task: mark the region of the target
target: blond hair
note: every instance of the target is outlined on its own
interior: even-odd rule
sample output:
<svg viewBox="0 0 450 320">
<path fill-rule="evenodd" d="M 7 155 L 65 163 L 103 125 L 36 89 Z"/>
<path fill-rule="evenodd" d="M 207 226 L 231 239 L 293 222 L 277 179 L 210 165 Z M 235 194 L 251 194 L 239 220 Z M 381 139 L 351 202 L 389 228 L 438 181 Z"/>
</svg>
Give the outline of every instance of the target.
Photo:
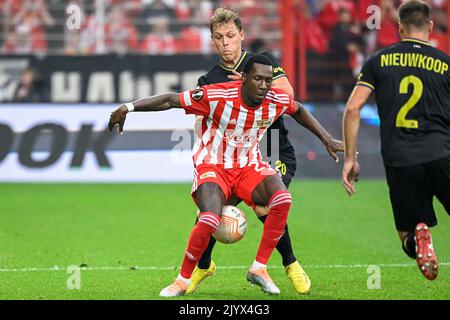
<svg viewBox="0 0 450 320">
<path fill-rule="evenodd" d="M 242 31 L 242 23 L 240 18 L 238 12 L 233 9 L 221 7 L 220 7 L 215 10 L 215 11 L 213 16 L 211 17 L 210 22 L 210 29 L 212 34 L 213 32 L 215 27 L 220 24 L 226 24 L 232 22 L 235 24 L 239 31 Z"/>
</svg>

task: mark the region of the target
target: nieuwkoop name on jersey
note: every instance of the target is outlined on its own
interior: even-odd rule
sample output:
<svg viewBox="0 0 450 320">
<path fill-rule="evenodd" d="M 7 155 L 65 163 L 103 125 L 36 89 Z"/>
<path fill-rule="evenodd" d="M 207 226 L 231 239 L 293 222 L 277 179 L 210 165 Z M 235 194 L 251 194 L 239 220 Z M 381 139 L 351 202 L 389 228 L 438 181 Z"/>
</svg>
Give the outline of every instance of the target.
<svg viewBox="0 0 450 320">
<path fill-rule="evenodd" d="M 449 69 L 448 64 L 436 58 L 431 57 L 418 53 L 392 53 L 388 54 L 381 54 L 380 66 L 383 67 L 399 66 L 402 67 L 414 67 L 428 70 L 442 75 L 446 73 Z"/>
</svg>

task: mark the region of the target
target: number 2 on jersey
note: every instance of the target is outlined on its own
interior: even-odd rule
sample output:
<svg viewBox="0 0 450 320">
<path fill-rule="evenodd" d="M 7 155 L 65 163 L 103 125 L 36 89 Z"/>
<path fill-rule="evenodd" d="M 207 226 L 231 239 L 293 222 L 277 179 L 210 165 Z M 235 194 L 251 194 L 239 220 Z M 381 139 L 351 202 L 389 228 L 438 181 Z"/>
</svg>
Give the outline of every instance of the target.
<svg viewBox="0 0 450 320">
<path fill-rule="evenodd" d="M 401 80 L 400 85 L 400 94 L 407 94 L 410 83 L 413 85 L 413 92 L 411 96 L 407 102 L 402 106 L 397 115 L 396 120 L 396 126 L 406 128 L 418 128 L 418 120 L 412 120 L 406 119 L 408 112 L 415 106 L 422 96 L 423 92 L 423 84 L 421 80 L 415 76 L 412 75 L 405 77 Z"/>
</svg>

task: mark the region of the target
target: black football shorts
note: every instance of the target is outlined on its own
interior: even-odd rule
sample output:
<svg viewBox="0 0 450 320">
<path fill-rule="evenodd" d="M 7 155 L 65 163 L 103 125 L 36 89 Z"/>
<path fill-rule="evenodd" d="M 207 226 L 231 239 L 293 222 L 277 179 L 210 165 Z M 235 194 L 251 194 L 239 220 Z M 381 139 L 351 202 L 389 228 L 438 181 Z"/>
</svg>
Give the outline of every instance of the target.
<svg viewBox="0 0 450 320">
<path fill-rule="evenodd" d="M 275 165 L 273 166 L 278 173 L 286 187 L 289 188 L 290 183 L 291 183 L 296 171 L 297 164 L 295 152 L 294 147 L 290 146 L 291 147 L 280 150 L 279 159 L 275 161 Z"/>
<path fill-rule="evenodd" d="M 396 227 L 398 231 L 412 231 L 418 223 L 423 222 L 430 227 L 437 225 L 437 220 L 433 206 L 433 197 L 435 196 L 442 204 L 450 216 L 450 156 L 431 162 L 419 165 L 404 167 L 391 167 L 385 166 L 387 180 Z"/>
</svg>

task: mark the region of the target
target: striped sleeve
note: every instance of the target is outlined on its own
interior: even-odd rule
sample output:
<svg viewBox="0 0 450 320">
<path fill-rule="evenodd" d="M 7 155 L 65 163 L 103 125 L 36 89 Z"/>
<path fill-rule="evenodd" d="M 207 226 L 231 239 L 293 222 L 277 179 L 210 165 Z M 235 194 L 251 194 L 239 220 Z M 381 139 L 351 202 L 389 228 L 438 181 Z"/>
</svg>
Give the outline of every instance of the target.
<svg viewBox="0 0 450 320">
<path fill-rule="evenodd" d="M 201 116 L 208 116 L 210 112 L 210 108 L 208 98 L 203 88 L 198 88 L 193 90 L 189 90 L 179 93 L 179 97 L 182 107 L 185 111 L 186 114 L 193 114 Z"/>
<path fill-rule="evenodd" d="M 294 115 L 298 110 L 298 108 L 297 104 L 294 99 L 290 96 L 289 97 L 290 99 L 288 109 L 287 107 L 286 113 L 290 115 Z"/>
<path fill-rule="evenodd" d="M 296 113 L 298 109 L 293 97 L 281 90 L 277 89 L 272 89 L 267 93 L 266 98 L 269 102 L 270 103 L 276 103 L 277 105 L 282 107 L 282 111 L 281 112 L 282 114 L 286 113 L 290 115 L 292 115 Z"/>
<path fill-rule="evenodd" d="M 375 91 L 375 77 L 373 65 L 375 60 L 376 59 L 372 56 L 367 59 L 362 68 L 357 80 L 356 85 L 359 85 L 364 86 L 369 88 L 373 91 Z"/>
</svg>

